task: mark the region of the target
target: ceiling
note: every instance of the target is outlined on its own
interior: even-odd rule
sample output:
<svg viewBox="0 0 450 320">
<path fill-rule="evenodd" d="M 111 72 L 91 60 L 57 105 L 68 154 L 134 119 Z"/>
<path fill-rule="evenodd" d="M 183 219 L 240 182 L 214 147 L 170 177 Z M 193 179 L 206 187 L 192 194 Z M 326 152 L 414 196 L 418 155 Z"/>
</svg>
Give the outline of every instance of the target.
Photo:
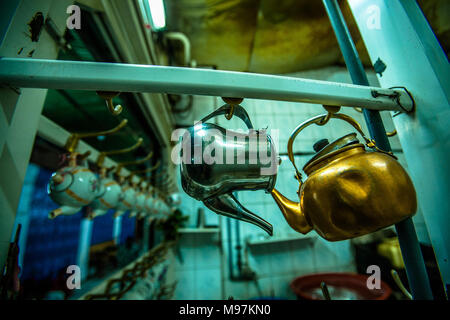
<svg viewBox="0 0 450 320">
<path fill-rule="evenodd" d="M 343 60 L 333 31 L 322 2 L 315 0 L 165 0 L 168 29 L 185 33 L 191 41 L 193 59 L 201 66 L 214 66 L 219 69 L 274 74 L 284 74 L 339 64 L 343 65 Z M 450 33 L 449 0 L 420 0 L 420 4 L 447 54 L 450 42 Z M 372 65 L 346 1 L 339 1 L 344 16 L 346 20 L 364 66 Z"/>
</svg>

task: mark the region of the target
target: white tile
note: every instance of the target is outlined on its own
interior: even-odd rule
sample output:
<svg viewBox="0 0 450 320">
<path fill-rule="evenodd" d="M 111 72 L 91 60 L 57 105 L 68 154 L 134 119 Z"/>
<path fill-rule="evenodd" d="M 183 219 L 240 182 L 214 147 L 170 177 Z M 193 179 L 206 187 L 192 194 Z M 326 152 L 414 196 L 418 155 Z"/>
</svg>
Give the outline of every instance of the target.
<svg viewBox="0 0 450 320">
<path fill-rule="evenodd" d="M 265 277 L 262 276 L 257 278 L 257 285 L 255 282 L 249 283 L 248 290 L 248 299 L 251 299 L 265 297 L 274 297 L 275 295 L 273 284 L 273 279 L 270 275 L 269 277 L 265 276 Z"/>
<path fill-rule="evenodd" d="M 203 300 L 217 300 L 221 299 L 222 292 L 221 283 L 221 279 L 220 268 L 215 269 L 203 270 L 196 270 L 196 299 Z"/>
<path fill-rule="evenodd" d="M 264 277 L 272 275 L 273 271 L 272 266 L 272 256 L 270 250 L 263 246 L 252 246 L 249 252 L 248 256 L 250 268 L 251 268 L 257 273 L 258 277 Z"/>
<path fill-rule="evenodd" d="M 193 270 L 196 266 L 196 254 L 197 248 L 195 234 L 183 234 L 178 244 L 179 251 L 174 251 L 177 257 L 176 262 L 176 268 L 179 270 Z"/>
<path fill-rule="evenodd" d="M 205 217 L 205 225 L 210 226 L 218 226 L 219 224 L 219 217 L 221 216 L 216 213 L 203 206 Z"/>
<path fill-rule="evenodd" d="M 196 299 L 195 273 L 195 269 L 190 271 L 185 271 L 175 273 L 177 278 L 177 283 L 176 288 L 174 292 L 174 300 L 189 300 Z"/>
<path fill-rule="evenodd" d="M 272 276 L 278 276 L 285 275 L 294 271 L 292 261 L 291 252 L 292 254 L 291 248 L 288 242 L 281 242 L 279 243 L 274 243 L 266 246 L 270 248 L 271 258 L 272 272 Z"/>
<path fill-rule="evenodd" d="M 275 297 L 279 299 L 286 299 L 295 300 L 296 296 L 290 287 L 290 284 L 294 278 L 292 275 L 287 275 L 283 276 L 275 276 L 272 280 Z"/>
<path fill-rule="evenodd" d="M 336 253 L 332 249 L 331 245 L 328 245 L 324 239 L 320 238 L 315 242 L 314 251 L 314 255 L 316 268 L 322 270 L 329 270 L 331 271 L 339 265 L 338 262 Z"/>
<path fill-rule="evenodd" d="M 221 259 L 219 247 L 215 244 L 211 244 L 211 234 L 206 234 L 201 236 L 201 240 L 199 237 L 197 240 L 197 246 L 195 252 L 195 261 L 196 269 L 199 270 L 215 268 L 220 268 L 221 263 Z"/>
<path fill-rule="evenodd" d="M 313 273 L 315 269 L 313 251 L 311 247 L 307 241 L 294 241 L 290 243 L 292 252 L 291 256 L 292 262 L 292 269 L 294 273 L 306 272 L 307 273 Z"/>
<path fill-rule="evenodd" d="M 351 248 L 351 244 L 349 240 L 345 240 L 347 241 L 328 242 L 327 244 L 328 246 L 335 256 L 337 265 L 345 265 L 354 264 L 354 258 L 353 253 Z"/>
<path fill-rule="evenodd" d="M 235 300 L 249 299 L 248 298 L 248 290 L 249 284 L 246 282 L 238 282 L 227 280 L 224 285 L 225 285 L 225 295 L 224 299 L 228 300 L 231 296 Z"/>
</svg>

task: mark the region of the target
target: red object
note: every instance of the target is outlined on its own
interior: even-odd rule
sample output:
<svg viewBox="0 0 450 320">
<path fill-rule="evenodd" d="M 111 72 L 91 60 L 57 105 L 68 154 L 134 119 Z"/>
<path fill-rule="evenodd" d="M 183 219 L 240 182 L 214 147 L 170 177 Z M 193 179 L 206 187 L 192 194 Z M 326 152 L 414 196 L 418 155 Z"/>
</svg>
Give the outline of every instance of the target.
<svg viewBox="0 0 450 320">
<path fill-rule="evenodd" d="M 392 291 L 388 284 L 381 280 L 380 289 L 369 289 L 367 286 L 367 280 L 370 275 L 365 275 L 350 273 L 323 273 L 319 274 L 314 274 L 303 276 L 296 278 L 291 282 L 290 287 L 299 299 L 314 300 L 324 300 L 320 286 L 323 281 L 329 288 L 331 299 L 333 301 L 333 289 L 349 292 L 358 297 L 358 300 L 386 300 L 391 295 Z M 339 296 L 334 298 L 339 301 Z"/>
</svg>

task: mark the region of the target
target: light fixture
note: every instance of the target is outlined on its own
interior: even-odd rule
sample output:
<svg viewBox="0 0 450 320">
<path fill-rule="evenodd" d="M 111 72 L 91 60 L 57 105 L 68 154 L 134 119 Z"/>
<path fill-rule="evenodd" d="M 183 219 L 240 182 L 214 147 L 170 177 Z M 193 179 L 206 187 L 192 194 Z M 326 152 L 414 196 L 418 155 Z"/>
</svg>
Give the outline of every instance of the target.
<svg viewBox="0 0 450 320">
<path fill-rule="evenodd" d="M 145 9 L 147 14 L 148 19 L 152 30 L 155 31 L 159 31 L 163 30 L 166 26 L 166 20 L 164 4 L 163 0 L 148 0 L 146 1 L 144 0 Z"/>
</svg>

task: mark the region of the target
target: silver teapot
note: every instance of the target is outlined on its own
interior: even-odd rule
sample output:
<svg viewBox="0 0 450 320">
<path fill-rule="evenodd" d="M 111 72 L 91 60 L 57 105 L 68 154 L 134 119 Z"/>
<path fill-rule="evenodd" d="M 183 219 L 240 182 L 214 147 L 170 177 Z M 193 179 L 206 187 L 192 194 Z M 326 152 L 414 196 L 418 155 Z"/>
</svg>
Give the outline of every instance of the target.
<svg viewBox="0 0 450 320">
<path fill-rule="evenodd" d="M 271 138 L 264 130 L 254 130 L 253 126 L 245 109 L 238 105 L 226 104 L 210 114 L 191 127 L 182 135 L 182 151 L 180 167 L 182 188 L 188 195 L 203 202 L 206 207 L 218 214 L 251 223 L 261 228 L 271 235 L 274 233 L 272 225 L 257 215 L 249 211 L 238 201 L 233 192 L 243 190 L 264 190 L 269 194 L 276 183 L 276 176 L 279 160 Z M 205 122 L 214 117 L 230 114 L 242 119 L 249 130 L 247 133 L 227 130 L 217 125 Z"/>
</svg>

